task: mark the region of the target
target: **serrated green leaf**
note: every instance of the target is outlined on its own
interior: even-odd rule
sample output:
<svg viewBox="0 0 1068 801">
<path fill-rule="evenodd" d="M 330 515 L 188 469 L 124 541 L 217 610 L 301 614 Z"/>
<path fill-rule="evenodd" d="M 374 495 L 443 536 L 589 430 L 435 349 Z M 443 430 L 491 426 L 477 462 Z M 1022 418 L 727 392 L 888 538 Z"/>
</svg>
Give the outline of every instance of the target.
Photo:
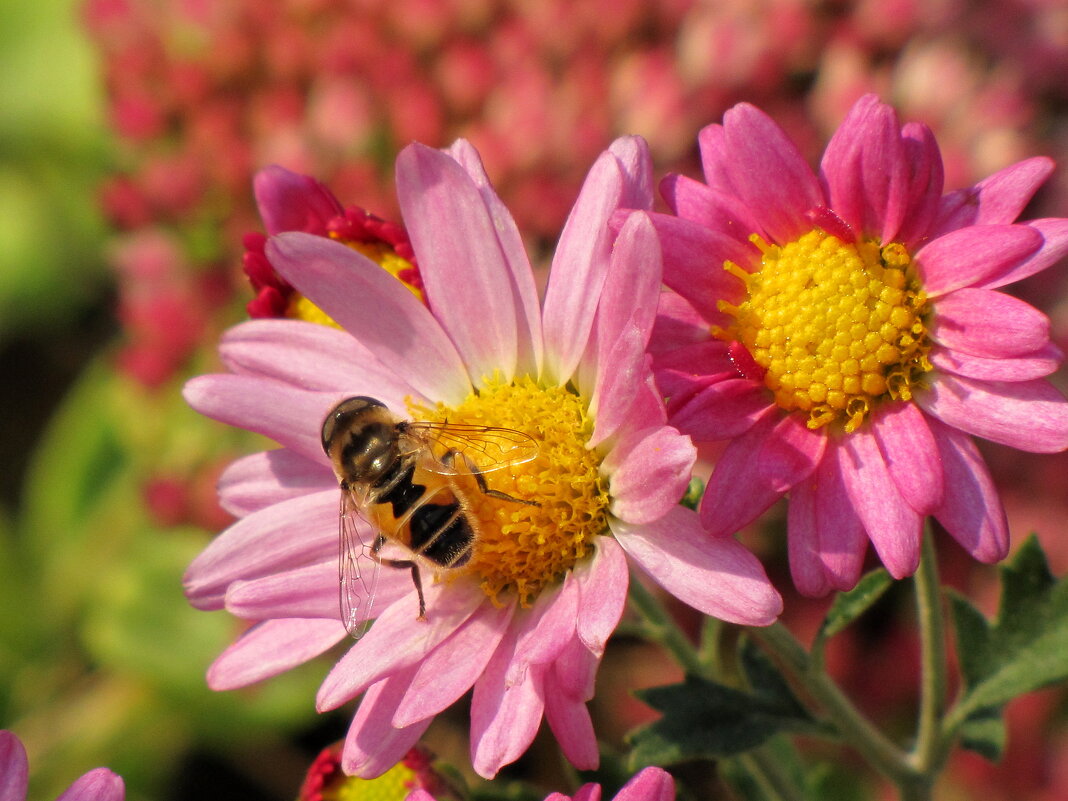
<svg viewBox="0 0 1068 801">
<path fill-rule="evenodd" d="M 811 719 L 807 712 L 797 699 L 782 673 L 760 648 L 749 638 L 744 638 L 741 647 L 741 666 L 746 679 L 754 695 L 771 705 L 799 719 Z"/>
<path fill-rule="evenodd" d="M 976 711 L 966 719 L 960 729 L 961 743 L 963 747 L 976 752 L 993 762 L 1000 761 L 1006 742 L 1007 736 L 1002 707 L 986 707 Z"/>
<path fill-rule="evenodd" d="M 953 711 L 953 720 L 961 725 L 982 709 L 999 706 L 1015 697 L 1068 677 L 1068 582 L 1055 580 L 1049 571 L 1045 557 L 1036 538 L 1032 537 L 1021 548 L 1011 562 L 1001 567 L 1002 595 L 996 622 L 990 624 L 963 598 L 953 595 L 952 606 L 965 690 Z"/>
<path fill-rule="evenodd" d="M 837 595 L 821 627 L 818 637 L 821 641 L 831 637 L 842 631 L 871 607 L 893 584 L 893 579 L 884 568 L 878 568 L 864 575 L 852 590 Z"/>
<path fill-rule="evenodd" d="M 634 768 L 651 764 L 667 765 L 689 760 L 735 755 L 762 744 L 779 731 L 813 731 L 814 722 L 794 703 L 783 703 L 779 698 L 749 693 L 692 675 L 686 677 L 683 683 L 637 691 L 638 697 L 663 715 L 661 719 L 635 731 L 627 738 L 634 747 L 631 757 Z"/>
</svg>

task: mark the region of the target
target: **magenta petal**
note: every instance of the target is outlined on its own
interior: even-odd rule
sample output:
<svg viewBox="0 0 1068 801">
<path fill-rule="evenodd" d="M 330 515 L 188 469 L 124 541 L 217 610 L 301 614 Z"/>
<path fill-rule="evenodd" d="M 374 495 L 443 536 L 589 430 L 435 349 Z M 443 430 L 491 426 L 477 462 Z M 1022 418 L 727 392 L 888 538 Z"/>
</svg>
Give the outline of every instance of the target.
<svg viewBox="0 0 1068 801">
<path fill-rule="evenodd" d="M 770 485 L 761 476 L 758 464 L 752 455 L 759 452 L 780 417 L 774 413 L 768 413 L 747 431 L 730 442 L 722 453 L 710 478 L 700 504 L 701 522 L 714 537 L 730 536 L 755 520 L 786 492 Z"/>
<path fill-rule="evenodd" d="M 564 756 L 578 770 L 595 770 L 599 763 L 599 750 L 588 708 L 584 702 L 575 700 L 554 686 L 551 670 L 546 676 L 544 693 L 545 703 L 544 715 Z"/>
<path fill-rule="evenodd" d="M 787 513 L 788 533 L 788 556 L 791 575 L 794 585 L 801 594 L 810 597 L 820 597 L 830 591 L 831 587 L 821 556 L 819 534 L 816 513 L 816 506 L 818 482 L 810 478 L 800 482 L 791 490 Z"/>
<path fill-rule="evenodd" d="M 1045 157 L 1035 157 L 1014 164 L 988 177 L 975 186 L 951 193 L 943 198 L 936 227 L 933 232 L 935 236 L 956 229 L 972 225 L 1005 224 L 1015 221 L 1038 189 L 1054 169 L 1054 161 Z"/>
<path fill-rule="evenodd" d="M 852 589 L 859 579 L 863 564 L 868 542 L 861 520 L 857 515 L 843 478 L 844 469 L 841 465 L 843 450 L 839 445 L 834 445 L 828 449 L 818 470 L 808 481 L 816 481 L 816 524 L 818 529 L 821 556 L 828 579 L 833 589 L 844 591 Z"/>
<path fill-rule="evenodd" d="M 925 289 L 931 298 L 936 298 L 949 292 L 994 278 L 1011 269 L 1037 251 L 1043 243 L 1041 234 L 1026 225 L 982 225 L 953 231 L 929 243 L 917 252 L 914 259 L 920 269 Z"/>
<path fill-rule="evenodd" d="M 1015 382 L 983 381 L 942 373 L 931 380 L 928 389 L 917 394 L 916 401 L 927 412 L 945 423 L 962 431 L 1029 452 L 1052 453 L 1068 449 L 1068 400 L 1045 379 Z"/>
<path fill-rule="evenodd" d="M 433 718 L 428 718 L 404 729 L 394 727 L 391 722 L 397 708 L 407 692 L 414 668 L 409 668 L 376 684 L 369 689 L 362 700 L 350 727 L 342 750 L 341 767 L 346 773 L 366 778 L 374 778 L 381 775 L 400 761 L 426 731 Z"/>
<path fill-rule="evenodd" d="M 211 689 L 219 691 L 240 688 L 285 672 L 320 655 L 348 636 L 339 620 L 315 619 L 276 619 L 262 622 L 246 631 L 214 661 L 207 673 L 207 683 Z"/>
<path fill-rule="evenodd" d="M 902 497 L 890 475 L 874 435 L 864 427 L 847 436 L 841 444 L 843 458 L 840 462 L 844 483 L 857 513 L 881 560 L 893 577 L 899 579 L 912 574 L 918 565 L 922 518 Z"/>
<path fill-rule="evenodd" d="M 698 131 L 698 141 L 703 173 L 708 186 L 725 194 L 735 196 L 737 192 L 730 179 L 727 166 L 729 159 L 725 132 L 723 126 L 719 124 L 711 124 Z"/>
<path fill-rule="evenodd" d="M 660 520 L 643 526 L 633 526 L 610 518 L 610 526 L 619 543 L 633 560 L 670 594 L 702 612 L 726 621 L 747 625 L 768 625 L 782 612 L 782 599 L 769 582 L 762 566 L 754 555 L 733 539 L 708 536 L 691 510 L 677 506 Z"/>
<path fill-rule="evenodd" d="M 659 767 L 652 766 L 645 768 L 632 778 L 619 792 L 612 801 L 674 801 L 675 797 L 674 781 L 671 774 Z"/>
<path fill-rule="evenodd" d="M 1064 355 L 1054 344 L 1048 344 L 1037 351 L 1014 358 L 986 358 L 939 347 L 933 348 L 928 355 L 932 365 L 940 370 L 971 378 L 992 381 L 1020 382 L 1047 376 L 1055 372 L 1063 361 Z"/>
<path fill-rule="evenodd" d="M 185 592 L 191 604 L 200 609 L 221 609 L 225 591 L 232 581 L 254 579 L 273 573 L 327 560 L 337 555 L 338 489 L 324 492 L 301 496 L 253 513 L 232 525 L 209 544 L 191 563 L 184 577 Z"/>
<path fill-rule="evenodd" d="M 493 220 L 480 191 L 461 165 L 446 153 L 415 143 L 405 148 L 397 158 L 396 169 L 398 199 L 434 314 L 449 335 L 467 365 L 467 372 L 476 382 L 492 376 L 497 369 L 506 381 L 514 377 L 518 351 L 517 332 L 517 294 L 513 288 L 509 263 L 501 249 Z"/>
<path fill-rule="evenodd" d="M 0 729 L 0 801 L 26 801 L 26 796 L 28 780 L 28 760 L 24 746 L 12 732 Z"/>
<path fill-rule="evenodd" d="M 670 423 L 698 443 L 731 439 L 747 432 L 772 408 L 765 388 L 761 383 L 748 379 L 738 378 L 721 381 L 702 390 L 688 402 L 671 415 Z"/>
<path fill-rule="evenodd" d="M 897 403 L 877 412 L 869 423 L 889 473 L 905 501 L 917 512 L 928 515 L 943 502 L 943 480 L 942 467 L 934 440 L 922 411 L 912 403 Z"/>
<path fill-rule="evenodd" d="M 679 347 L 686 346 L 709 340 L 708 323 L 693 307 L 690 303 L 673 291 L 667 290 L 661 292 L 658 307 L 658 312 L 649 346 L 649 352 L 655 357 L 660 357 Z"/>
<path fill-rule="evenodd" d="M 290 231 L 302 231 L 323 236 L 327 231 L 327 223 L 334 217 L 343 213 L 343 207 L 325 186 L 311 177 L 299 174 L 276 165 L 270 165 L 257 172 L 253 180 L 253 189 L 259 211 L 269 235 Z"/>
<path fill-rule="evenodd" d="M 992 289 L 1012 283 L 1037 273 L 1059 262 L 1068 255 L 1068 218 L 1045 218 L 1028 221 L 1024 225 L 1035 230 L 1044 237 L 1043 246 L 1034 254 L 1015 267 L 980 284 L 983 288 Z"/>
<path fill-rule="evenodd" d="M 421 660 L 407 693 L 394 714 L 391 724 L 400 729 L 441 712 L 468 691 L 483 672 L 510 624 L 516 607 L 514 603 L 498 608 L 485 603 L 456 631 Z"/>
<path fill-rule="evenodd" d="M 649 522 L 660 517 L 681 498 L 686 489 L 696 457 L 696 451 L 689 437 L 668 426 L 661 426 L 628 433 L 605 458 L 603 466 L 610 476 L 609 489 L 612 499 L 610 511 L 621 519 L 634 524 Z"/>
<path fill-rule="evenodd" d="M 98 768 L 88 772 L 73 782 L 69 788 L 57 797 L 56 801 L 122 801 L 125 796 L 125 786 L 122 778 L 106 768 Z"/>
<path fill-rule="evenodd" d="M 905 157 L 910 167 L 910 176 L 907 194 L 907 212 L 898 234 L 898 239 L 911 250 L 915 249 L 930 229 L 936 218 L 944 184 L 944 169 L 939 147 L 931 130 L 925 124 L 907 123 L 902 130 L 902 141 Z"/>
<path fill-rule="evenodd" d="M 399 281 L 372 261 L 346 246 L 325 238 L 295 233 L 274 236 L 267 243 L 267 253 L 272 265 L 281 275 L 372 352 L 382 364 L 389 365 L 423 396 L 450 403 L 459 403 L 471 391 L 466 368 L 451 340 L 427 308 Z"/>
<path fill-rule="evenodd" d="M 756 455 L 756 466 L 762 482 L 774 492 L 785 493 L 798 482 L 810 475 L 822 458 L 827 442 L 826 432 L 810 430 L 801 417 L 794 415 L 785 415 L 775 424 L 774 428 L 764 441 Z"/>
<path fill-rule="evenodd" d="M 1050 330 L 1049 318 L 1026 302 L 1000 292 L 984 289 L 963 288 L 944 296 L 937 301 L 935 320 L 930 332 L 933 339 L 941 345 L 973 355 L 990 358 L 1022 356 L 1036 351 L 1049 344 Z"/>
<path fill-rule="evenodd" d="M 576 634 L 584 646 L 597 656 L 602 655 L 608 639 L 618 624 L 625 607 L 629 578 L 625 555 L 617 542 L 612 537 L 598 537 L 596 551 L 589 565 L 575 570 L 579 592 L 578 617 L 576 624 Z"/>
<path fill-rule="evenodd" d="M 252 454 L 238 459 L 225 468 L 218 481 L 219 502 L 226 511 L 238 517 L 242 517 L 276 503 L 313 493 L 324 492 L 337 486 L 338 481 L 331 469 L 320 462 L 312 461 L 289 449 L 275 449 Z"/>
<path fill-rule="evenodd" d="M 778 125 L 762 111 L 747 103 L 739 103 L 724 114 L 725 143 L 729 156 L 726 165 L 731 183 L 749 208 L 757 212 L 763 228 L 777 244 L 791 241 L 811 226 L 804 214 L 810 210 L 825 205 L 822 188 L 804 158 Z"/>
<path fill-rule="evenodd" d="M 707 230 L 728 236 L 741 243 L 748 244 L 748 235 L 762 233 L 759 223 L 748 208 L 735 195 L 722 192 L 685 176 L 671 174 L 662 180 L 660 186 L 661 193 L 677 217 L 697 224 Z"/>
<path fill-rule="evenodd" d="M 939 523 L 975 558 L 988 564 L 1006 557 L 1009 549 L 1009 532 L 1007 519 L 995 486 L 981 454 L 968 436 L 936 421 L 931 421 L 931 428 L 937 442 L 946 478 L 947 490 L 943 504 L 933 512 Z"/>
</svg>

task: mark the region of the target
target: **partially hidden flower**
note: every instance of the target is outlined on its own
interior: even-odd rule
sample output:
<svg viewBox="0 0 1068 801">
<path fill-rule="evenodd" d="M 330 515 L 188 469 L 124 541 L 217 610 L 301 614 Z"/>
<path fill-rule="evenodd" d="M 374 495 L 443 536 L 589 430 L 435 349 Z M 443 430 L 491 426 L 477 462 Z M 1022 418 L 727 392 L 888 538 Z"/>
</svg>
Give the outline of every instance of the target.
<svg viewBox="0 0 1068 801">
<path fill-rule="evenodd" d="M 25 801 L 28 783 L 28 761 L 25 749 L 17 737 L 10 731 L 0 729 L 0 801 Z M 122 779 L 106 768 L 97 768 L 83 775 L 58 797 L 57 801 L 122 801 L 125 796 L 125 787 Z"/>
<path fill-rule="evenodd" d="M 401 801 L 421 793 L 438 801 L 455 801 L 461 797 L 445 773 L 435 768 L 433 753 L 419 746 L 414 747 L 382 775 L 368 779 L 346 775 L 341 766 L 341 743 L 324 748 L 310 766 L 296 801 Z"/>
<path fill-rule="evenodd" d="M 1046 379 L 1062 362 L 1045 315 L 999 288 L 1045 269 L 1068 253 L 1068 219 L 1015 220 L 1053 167 L 1045 157 L 1020 162 L 970 188 L 944 194 L 940 153 L 929 128 L 916 123 L 900 126 L 894 111 L 872 95 L 859 99 L 829 143 L 817 176 L 779 127 L 755 107 L 741 103 L 699 135 L 706 184 L 677 175 L 666 178 L 661 189 L 676 215 L 652 215 L 664 250 L 664 279 L 669 289 L 652 343 L 659 385 L 668 399 L 669 421 L 698 442 L 726 442 L 699 507 L 702 521 L 715 535 L 731 535 L 788 493 L 789 563 L 797 588 L 809 596 L 855 586 L 869 539 L 892 576 L 906 577 L 917 568 L 923 519 L 930 514 L 977 559 L 989 563 L 1005 556 L 1009 543 L 1006 518 L 988 470 L 969 434 L 1032 452 L 1054 452 L 1068 448 L 1068 402 Z"/>
<path fill-rule="evenodd" d="M 186 594 L 199 609 L 222 609 L 255 624 L 212 664 L 207 678 L 214 689 L 236 688 L 274 675 L 321 654 L 347 636 L 339 620 L 337 572 L 338 482 L 319 442 L 324 418 L 347 396 L 372 395 L 402 417 L 507 427 L 531 435 L 540 445 L 534 460 L 485 475 L 490 489 L 539 504 L 517 504 L 481 494 L 468 499 L 482 535 L 466 566 L 423 579 L 427 616 L 421 620 L 410 571 L 383 567 L 374 625 L 340 659 L 319 690 L 318 709 L 333 709 L 364 693 L 342 749 L 342 766 L 347 773 L 373 778 L 390 767 L 418 740 L 435 716 L 471 689 L 471 756 L 475 771 L 488 778 L 526 751 L 544 716 L 570 762 L 583 769 L 598 763 L 598 751 L 587 707 L 605 645 L 622 614 L 628 583 L 628 557 L 670 593 L 708 615 L 746 624 L 768 624 L 782 605 L 756 558 L 732 539 L 708 539 L 694 513 L 679 505 L 696 455 L 690 440 L 667 425 L 645 352 L 656 312 L 661 275 L 659 246 L 646 211 L 634 211 L 614 241 L 607 222 L 620 209 L 648 209 L 651 204 L 649 156 L 640 138 L 623 138 L 595 162 L 561 236 L 542 303 L 514 221 L 492 189 L 475 150 L 462 139 L 445 152 L 411 144 L 397 159 L 398 198 L 425 289 L 426 303 L 362 253 L 325 237 L 301 232 L 272 235 L 263 251 L 278 274 L 341 328 L 288 319 L 249 321 L 226 332 L 219 352 L 230 373 L 194 378 L 184 390 L 189 404 L 208 416 L 267 435 L 284 447 L 243 458 L 230 467 L 220 482 L 221 503 L 240 518 L 192 563 L 185 578 Z"/>
<path fill-rule="evenodd" d="M 674 801 L 675 797 L 674 781 L 670 774 L 658 767 L 646 767 L 637 774 L 613 797 L 614 801 Z M 593 783 L 588 783 L 580 788 L 573 797 L 556 792 L 546 796 L 545 801 L 601 801 L 601 785 Z M 444 801 L 423 790 L 417 790 L 408 795 L 406 801 Z"/>
</svg>

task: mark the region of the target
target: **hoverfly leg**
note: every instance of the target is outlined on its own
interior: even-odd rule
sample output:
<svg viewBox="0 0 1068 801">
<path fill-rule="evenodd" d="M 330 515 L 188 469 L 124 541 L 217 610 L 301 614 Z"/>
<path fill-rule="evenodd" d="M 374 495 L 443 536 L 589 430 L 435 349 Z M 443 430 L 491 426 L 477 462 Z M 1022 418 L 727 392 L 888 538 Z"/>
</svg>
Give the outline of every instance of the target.
<svg viewBox="0 0 1068 801">
<path fill-rule="evenodd" d="M 371 556 L 381 564 L 398 569 L 410 569 L 417 593 L 419 604 L 418 620 L 425 620 L 425 604 L 420 573 L 416 562 L 409 560 L 384 559 L 379 556 L 380 551 L 387 541 L 386 537 L 380 534 L 376 538 L 371 548 Z"/>
<path fill-rule="evenodd" d="M 450 449 L 444 453 L 440 461 L 448 467 L 452 467 L 457 456 L 463 459 L 469 472 L 475 479 L 481 492 L 490 497 L 500 500 L 534 506 L 541 506 L 539 502 L 517 498 L 501 491 L 490 489 L 481 470 L 463 453 L 455 449 Z"/>
</svg>

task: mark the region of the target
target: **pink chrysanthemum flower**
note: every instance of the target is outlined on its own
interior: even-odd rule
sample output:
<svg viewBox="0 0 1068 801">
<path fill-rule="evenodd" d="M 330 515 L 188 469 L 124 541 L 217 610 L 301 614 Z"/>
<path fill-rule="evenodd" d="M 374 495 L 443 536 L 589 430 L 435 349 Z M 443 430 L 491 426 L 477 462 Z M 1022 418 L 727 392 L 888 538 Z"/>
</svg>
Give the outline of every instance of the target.
<svg viewBox="0 0 1068 801">
<path fill-rule="evenodd" d="M 196 378 L 186 386 L 186 400 L 205 415 L 267 435 L 284 446 L 237 461 L 220 481 L 222 505 L 241 518 L 191 564 L 185 586 L 192 604 L 257 622 L 209 670 L 209 685 L 219 690 L 247 685 L 315 657 L 346 637 L 339 619 L 337 574 L 338 482 L 319 442 L 323 420 L 340 400 L 357 394 L 376 397 L 401 416 L 508 427 L 535 437 L 540 449 L 535 460 L 487 475 L 488 484 L 539 505 L 509 503 L 484 495 L 469 499 L 483 534 L 466 567 L 424 577 L 426 620 L 418 619 L 418 602 L 409 571 L 383 568 L 376 622 L 333 668 L 317 696 L 320 711 L 335 708 L 364 693 L 341 755 L 345 772 L 372 777 L 388 769 L 414 744 L 436 715 L 471 689 L 471 746 L 474 769 L 488 778 L 524 752 L 545 716 L 568 758 L 578 767 L 592 767 L 599 759 L 588 711 L 597 666 L 625 605 L 629 557 L 672 594 L 708 614 L 739 623 L 768 624 L 782 604 L 754 556 L 729 538 L 708 542 L 695 513 L 679 506 L 696 454 L 689 439 L 669 426 L 644 353 L 656 311 L 661 272 L 659 247 L 647 213 L 634 212 L 613 243 L 607 221 L 620 209 L 647 209 L 651 203 L 649 154 L 640 138 L 620 139 L 596 161 L 560 239 L 543 305 L 514 221 L 491 188 L 475 150 L 463 140 L 444 152 L 412 144 L 396 162 L 399 199 L 429 306 L 365 255 L 321 236 L 288 232 L 270 238 L 264 252 L 281 277 L 343 329 L 293 320 L 255 320 L 235 327 L 222 339 L 221 357 L 232 373 Z"/>
<path fill-rule="evenodd" d="M 670 774 L 658 767 L 647 767 L 634 776 L 614 797 L 614 801 L 674 801 L 675 797 L 674 781 Z M 601 801 L 601 785 L 593 783 L 584 784 L 573 796 L 567 796 L 561 793 L 555 792 L 546 797 L 544 801 Z M 434 796 L 424 790 L 416 790 L 408 795 L 406 801 L 437 801 Z"/>
<path fill-rule="evenodd" d="M 996 289 L 1049 267 L 1068 251 L 1068 219 L 1014 221 L 1053 166 L 1043 157 L 1021 162 L 966 190 L 942 195 L 942 164 L 931 131 L 921 124 L 899 125 L 894 110 L 868 95 L 857 102 L 826 148 L 818 177 L 771 118 L 744 103 L 699 135 L 707 185 L 677 175 L 666 178 L 663 191 L 676 215 L 653 215 L 664 250 L 664 282 L 679 295 L 667 297 L 653 343 L 658 382 L 667 399 L 671 422 L 699 442 L 727 441 L 702 499 L 700 519 L 716 536 L 736 532 L 789 492 L 789 555 L 794 582 L 809 596 L 855 586 L 868 538 L 893 576 L 909 576 L 917 567 L 923 517 L 931 514 L 978 560 L 1002 559 L 1008 547 L 1007 522 L 989 473 L 969 434 L 1037 453 L 1068 447 L 1068 403 L 1046 379 L 1063 357 L 1049 339 L 1049 319 L 1029 305 Z"/>
<path fill-rule="evenodd" d="M 0 801 L 25 801 L 28 783 L 28 761 L 25 749 L 17 737 L 10 731 L 0 730 Z M 107 768 L 97 768 L 83 775 L 58 797 L 57 801 L 122 801 L 125 796 L 125 787 L 122 779 Z"/>
</svg>

